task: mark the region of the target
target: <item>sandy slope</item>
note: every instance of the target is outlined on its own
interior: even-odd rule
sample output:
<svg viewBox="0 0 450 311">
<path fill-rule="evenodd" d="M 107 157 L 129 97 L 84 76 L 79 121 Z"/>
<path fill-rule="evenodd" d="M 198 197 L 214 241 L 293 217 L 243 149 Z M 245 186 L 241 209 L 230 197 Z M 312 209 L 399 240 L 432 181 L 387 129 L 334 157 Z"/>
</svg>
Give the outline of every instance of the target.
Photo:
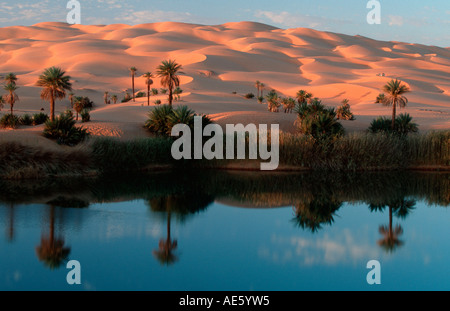
<svg viewBox="0 0 450 311">
<path fill-rule="evenodd" d="M 18 76 L 20 102 L 15 107 L 18 114 L 38 112 L 43 107 L 47 113 L 50 105 L 39 98 L 40 89 L 34 86 L 39 74 L 49 66 L 61 66 L 72 78 L 75 95 L 89 96 L 96 104 L 91 123 L 86 125 L 94 134 L 127 137 L 140 137 L 148 135 L 140 128 L 150 108 L 146 106 L 146 97 L 125 104 L 107 105 L 103 104 L 103 93 L 117 94 L 120 100 L 131 84 L 128 68 L 134 66 L 138 68 L 136 91 L 145 91 L 144 79 L 139 76 L 148 71 L 154 72 L 162 60 L 172 58 L 183 65 L 182 86 L 184 92 L 180 104 L 187 104 L 197 112 L 210 114 L 220 123 L 279 123 L 283 130 L 292 131 L 295 116 L 282 113 L 269 113 L 265 105 L 259 105 L 256 100 L 245 100 L 242 95 L 249 92 L 257 93 L 254 84 L 257 79 L 266 85 L 265 94 L 272 88 L 285 96 L 294 96 L 299 89 L 308 90 L 331 106 L 336 106 L 347 97 L 358 120 L 344 123 L 349 130 L 365 129 L 374 117 L 382 115 L 390 116 L 390 109 L 373 103 L 384 84 L 394 77 L 406 82 L 413 91 L 408 95 L 410 103 L 404 111 L 410 113 L 423 130 L 450 128 L 450 48 L 393 42 L 375 41 L 365 37 L 344 35 L 301 28 L 284 30 L 262 24 L 246 22 L 210 26 L 168 22 L 131 26 L 121 24 L 101 26 L 68 25 L 63 23 L 43 23 L 28 27 L 12 27 L 0 28 L 0 76 L 14 71 Z M 40 133 L 35 129 L 24 128 L 16 132 L 1 130 L 1 135 L 16 133 Z M 57 103 L 57 111 L 64 111 L 70 104 L 66 99 Z M 155 78 L 153 87 L 160 88 L 159 79 Z M 166 102 L 165 96 L 152 97 L 152 101 L 158 98 Z"/>
</svg>

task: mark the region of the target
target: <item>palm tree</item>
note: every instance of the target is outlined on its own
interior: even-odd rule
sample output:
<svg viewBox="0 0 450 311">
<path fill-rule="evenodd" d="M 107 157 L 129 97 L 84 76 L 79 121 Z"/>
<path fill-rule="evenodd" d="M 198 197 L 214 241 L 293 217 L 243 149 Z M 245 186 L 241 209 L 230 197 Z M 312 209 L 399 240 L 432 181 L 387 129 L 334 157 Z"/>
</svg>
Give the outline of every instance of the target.
<svg viewBox="0 0 450 311">
<path fill-rule="evenodd" d="M 38 80 L 35 85 L 44 88 L 41 92 L 41 99 L 48 100 L 50 101 L 50 120 L 53 121 L 55 117 L 55 99 L 64 99 L 67 91 L 72 91 L 72 85 L 70 82 L 70 76 L 66 76 L 64 71 L 58 67 L 52 67 L 45 69 L 42 75 L 40 75 Z"/>
<path fill-rule="evenodd" d="M 178 101 L 179 99 L 180 101 L 181 95 L 183 91 L 180 87 L 176 87 L 173 92 L 173 94 L 175 95 L 175 99 Z"/>
<path fill-rule="evenodd" d="M 132 67 L 128 70 L 130 70 L 132 79 L 132 94 L 133 102 L 135 102 L 135 91 L 134 80 L 135 74 L 137 70 L 137 68 L 136 67 Z"/>
<path fill-rule="evenodd" d="M 408 99 L 402 95 L 410 91 L 410 89 L 400 81 L 396 79 L 389 82 L 383 87 L 383 91 L 385 92 L 385 96 L 382 102 L 383 105 L 388 106 L 392 105 L 393 109 L 392 114 L 392 130 L 396 129 L 395 128 L 396 108 L 398 105 L 401 109 L 406 106 L 408 102 Z"/>
<path fill-rule="evenodd" d="M 112 95 L 111 98 L 112 99 L 114 104 L 116 104 L 116 103 L 118 99 L 117 95 Z"/>
<path fill-rule="evenodd" d="M 260 89 L 261 83 L 258 79 L 255 83 L 255 87 L 257 88 L 257 97 L 260 97 Z"/>
<path fill-rule="evenodd" d="M 69 96 L 69 99 L 71 104 L 71 108 L 73 108 L 73 104 L 74 94 L 73 92 L 70 92 L 68 96 Z"/>
<path fill-rule="evenodd" d="M 148 72 L 143 75 L 143 76 L 146 80 L 147 89 L 147 93 L 148 105 L 149 107 L 150 99 L 150 93 L 151 85 L 153 84 L 153 80 L 150 78 L 153 78 L 153 76 L 151 72 Z"/>
<path fill-rule="evenodd" d="M 104 93 L 104 103 L 107 104 L 108 104 L 109 98 L 109 93 L 110 92 L 106 91 Z"/>
<path fill-rule="evenodd" d="M 5 80 L 7 84 L 16 84 L 17 79 L 18 80 L 17 76 L 13 73 L 9 73 L 5 76 L 4 80 Z"/>
<path fill-rule="evenodd" d="M 8 83 L 8 84 L 4 86 L 4 90 L 10 93 L 5 96 L 5 101 L 10 104 L 11 114 L 12 116 L 13 112 L 13 109 L 15 102 L 19 100 L 19 98 L 15 92 L 18 88 L 15 84 L 16 83 Z"/>
<path fill-rule="evenodd" d="M 161 85 L 168 88 L 169 94 L 168 100 L 169 102 L 169 106 L 172 106 L 173 96 L 173 91 L 174 87 L 178 87 L 180 84 L 179 76 L 176 74 L 183 74 L 179 71 L 183 68 L 181 65 L 172 60 L 162 61 L 162 64 L 158 66 L 157 70 L 157 74 L 161 79 Z"/>
<path fill-rule="evenodd" d="M 299 104 L 307 103 L 306 102 L 306 98 L 307 92 L 304 90 L 299 90 L 296 95 L 297 100 Z"/>
<path fill-rule="evenodd" d="M 265 87 L 265 84 L 264 83 L 260 83 L 260 90 L 261 92 L 260 97 L 263 97 L 263 91 Z"/>
<path fill-rule="evenodd" d="M 383 103 L 383 102 L 385 98 L 385 94 L 381 93 L 377 96 L 375 104 L 376 103 Z"/>
<path fill-rule="evenodd" d="M 79 96 L 75 97 L 73 108 L 75 110 L 76 114 L 76 121 L 78 121 L 78 118 L 79 112 L 80 114 L 84 107 L 83 97 L 77 97 Z"/>
<path fill-rule="evenodd" d="M 280 98 L 278 96 L 277 92 L 274 90 L 272 90 L 266 95 L 266 99 L 268 104 L 268 110 L 271 112 L 275 112 L 277 111 L 279 106 L 280 106 L 280 101 L 279 103 Z"/>
</svg>

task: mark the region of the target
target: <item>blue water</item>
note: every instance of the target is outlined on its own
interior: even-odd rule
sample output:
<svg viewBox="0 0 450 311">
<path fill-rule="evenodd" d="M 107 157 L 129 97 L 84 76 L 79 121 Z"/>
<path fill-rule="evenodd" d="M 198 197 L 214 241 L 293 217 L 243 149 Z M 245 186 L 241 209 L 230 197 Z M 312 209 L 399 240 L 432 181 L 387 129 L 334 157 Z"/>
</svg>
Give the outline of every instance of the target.
<svg viewBox="0 0 450 311">
<path fill-rule="evenodd" d="M 240 290 L 245 291 L 276 290 L 450 290 L 450 238 L 450 212 L 447 207 L 436 205 L 430 206 L 422 200 L 417 200 L 413 210 L 404 218 L 393 216 L 393 226 L 400 224 L 404 232 L 399 237 L 403 244 L 389 253 L 376 244 L 382 238 L 378 226 L 389 224 L 389 209 L 372 213 L 365 203 L 345 203 L 335 212 L 333 224 L 325 224 L 315 232 L 295 226 L 292 221 L 295 216 L 292 206 L 269 208 L 236 207 L 217 199 L 204 210 L 182 219 L 172 212 L 170 219 L 170 237 L 178 243 L 173 253 L 178 259 L 171 264 L 161 264 L 152 253 L 158 249 L 159 241 L 167 238 L 168 213 L 152 211 L 142 198 L 123 202 L 93 203 L 87 208 L 79 209 L 54 207 L 44 204 L 17 204 L 11 208 L 9 204 L 0 202 L 0 290 L 138 290 L 167 291 Z M 64 239 L 64 246 L 70 248 L 70 253 L 60 266 L 52 269 L 39 260 L 35 249 L 41 244 L 41 236 L 49 237 L 51 208 L 53 211 L 54 235 Z M 65 279 L 69 270 L 64 264 L 69 260 L 78 260 L 81 265 L 81 284 L 69 285 Z M 381 285 L 369 285 L 365 279 L 369 271 L 366 267 L 367 262 L 374 259 L 381 263 Z M 14 231 L 10 240 L 11 220 Z"/>
</svg>

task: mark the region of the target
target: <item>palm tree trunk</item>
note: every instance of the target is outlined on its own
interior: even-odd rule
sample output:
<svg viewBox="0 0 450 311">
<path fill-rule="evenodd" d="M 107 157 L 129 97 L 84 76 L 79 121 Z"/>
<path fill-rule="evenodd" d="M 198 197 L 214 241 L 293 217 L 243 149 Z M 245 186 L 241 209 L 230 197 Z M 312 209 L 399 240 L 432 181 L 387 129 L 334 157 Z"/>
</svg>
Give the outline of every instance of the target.
<svg viewBox="0 0 450 311">
<path fill-rule="evenodd" d="M 54 121 L 55 117 L 54 109 L 55 107 L 54 93 L 52 90 L 50 101 L 50 120 L 53 121 Z"/>
<path fill-rule="evenodd" d="M 150 86 L 148 83 L 148 89 L 147 93 L 148 101 L 148 105 L 149 107 L 150 97 Z"/>
<path fill-rule="evenodd" d="M 135 101 L 135 95 L 134 80 L 134 72 L 132 75 L 132 88 L 133 96 L 132 94 L 133 100 L 134 103 Z"/>
<path fill-rule="evenodd" d="M 13 115 L 13 104 L 14 106 L 13 99 L 14 101 L 13 95 L 11 90 L 10 92 L 10 105 L 11 115 Z"/>
<path fill-rule="evenodd" d="M 169 106 L 172 107 L 173 96 L 172 92 L 172 88 L 169 88 L 169 99 L 168 97 L 169 102 Z"/>
<path fill-rule="evenodd" d="M 393 104 L 392 122 L 392 129 L 394 132 L 395 128 L 395 124 L 396 110 L 396 101 L 394 101 Z"/>
</svg>

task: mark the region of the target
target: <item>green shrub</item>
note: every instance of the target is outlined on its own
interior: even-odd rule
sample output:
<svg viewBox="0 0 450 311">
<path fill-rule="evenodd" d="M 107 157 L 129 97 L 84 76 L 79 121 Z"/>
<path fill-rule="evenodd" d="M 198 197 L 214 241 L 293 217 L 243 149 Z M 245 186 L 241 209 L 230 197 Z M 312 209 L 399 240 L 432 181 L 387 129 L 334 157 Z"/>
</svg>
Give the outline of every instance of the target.
<svg viewBox="0 0 450 311">
<path fill-rule="evenodd" d="M 168 119 L 172 112 L 172 108 L 168 105 L 164 105 L 156 107 L 148 113 L 149 119 L 145 123 L 144 127 L 148 129 L 152 133 L 159 135 L 165 135 L 169 132 Z"/>
<path fill-rule="evenodd" d="M 410 133 L 414 133 L 418 132 L 418 125 L 412 121 L 412 117 L 408 114 L 401 114 L 396 117 L 395 126 L 394 132 L 392 129 L 392 118 L 383 117 L 379 117 L 373 120 L 370 125 L 368 129 L 369 133 L 385 133 L 390 134 L 395 133 L 403 136 Z"/>
<path fill-rule="evenodd" d="M 348 100 L 343 100 L 342 103 L 342 105 L 337 108 L 336 112 L 336 116 L 338 120 L 355 120 L 355 118 L 353 114 L 350 109 L 350 105 L 348 104 Z"/>
<path fill-rule="evenodd" d="M 154 101 L 155 105 L 160 105 L 161 104 L 161 100 L 157 99 L 159 100 L 156 100 Z"/>
<path fill-rule="evenodd" d="M 139 92 L 136 94 L 136 98 L 146 97 L 148 95 L 144 92 Z"/>
<path fill-rule="evenodd" d="M 49 118 L 47 114 L 40 112 L 41 113 L 37 113 L 32 116 L 33 121 L 33 125 L 39 125 L 45 123 Z"/>
<path fill-rule="evenodd" d="M 7 114 L 3 115 L 1 119 L 0 120 L 0 128 L 10 128 L 14 129 L 18 127 L 20 124 L 20 118 L 10 113 Z"/>
<path fill-rule="evenodd" d="M 83 109 L 80 114 L 82 119 L 82 122 L 89 122 L 90 120 L 90 113 L 88 109 Z"/>
<path fill-rule="evenodd" d="M 252 93 L 248 93 L 243 96 L 247 99 L 252 99 L 256 96 Z"/>
<path fill-rule="evenodd" d="M 379 117 L 375 119 L 371 122 L 371 123 L 368 130 L 371 133 L 380 133 L 378 132 L 390 133 L 392 130 L 392 125 L 391 127 L 392 121 L 392 119 L 384 117 Z"/>
<path fill-rule="evenodd" d="M 314 100 L 311 104 L 303 103 L 298 105 L 295 110 L 298 115 L 297 119 L 295 123 L 300 133 L 314 137 L 316 139 L 325 139 L 343 135 L 344 133 L 344 127 L 338 122 L 334 108 L 328 108 L 322 104 L 320 100 Z"/>
<path fill-rule="evenodd" d="M 171 136 L 171 132 L 173 127 L 177 124 L 186 124 L 192 129 L 194 125 L 194 116 L 200 116 L 186 106 L 180 106 L 173 108 L 168 105 L 162 105 L 155 108 L 149 112 L 149 119 L 145 123 L 144 127 L 148 129 L 152 133 L 159 135 L 166 136 Z M 202 116 L 202 126 L 204 127 L 209 124 L 213 123 L 211 119 L 206 115 L 199 115 Z"/>
<path fill-rule="evenodd" d="M 26 114 L 20 117 L 20 124 L 28 126 L 33 124 L 33 120 L 31 116 L 27 114 Z"/>
<path fill-rule="evenodd" d="M 127 92 L 124 97 L 121 101 L 123 103 L 130 101 L 132 99 L 131 95 Z"/>
<path fill-rule="evenodd" d="M 62 144 L 66 145 L 73 146 L 79 143 L 87 138 L 89 134 L 86 129 L 80 128 L 75 126 L 75 122 L 74 117 L 67 113 L 63 113 L 53 121 L 49 120 L 46 121 L 44 131 L 43 133 L 46 138 L 55 139 L 58 144 Z"/>
</svg>

